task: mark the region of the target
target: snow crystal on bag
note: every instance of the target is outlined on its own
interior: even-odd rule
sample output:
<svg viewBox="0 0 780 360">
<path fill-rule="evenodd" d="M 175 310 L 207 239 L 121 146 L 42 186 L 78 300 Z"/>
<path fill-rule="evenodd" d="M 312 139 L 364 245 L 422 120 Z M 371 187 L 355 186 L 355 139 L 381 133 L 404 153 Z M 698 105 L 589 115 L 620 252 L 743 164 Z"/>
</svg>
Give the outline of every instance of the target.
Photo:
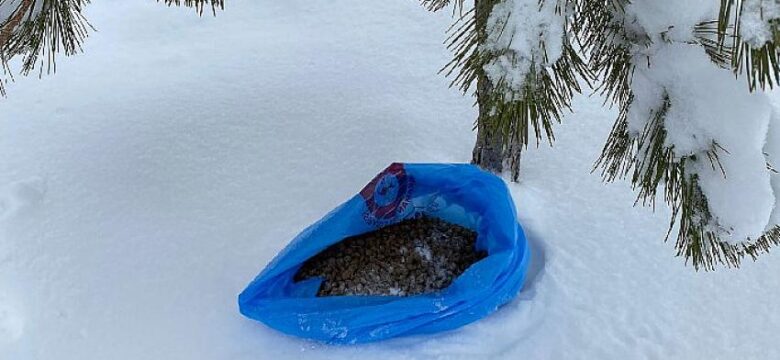
<svg viewBox="0 0 780 360">
<path fill-rule="evenodd" d="M 427 261 L 431 261 L 432 259 L 432 253 L 430 247 L 429 248 L 427 244 L 422 244 L 419 246 L 415 246 L 415 251 L 419 257 L 423 258 Z"/>
</svg>

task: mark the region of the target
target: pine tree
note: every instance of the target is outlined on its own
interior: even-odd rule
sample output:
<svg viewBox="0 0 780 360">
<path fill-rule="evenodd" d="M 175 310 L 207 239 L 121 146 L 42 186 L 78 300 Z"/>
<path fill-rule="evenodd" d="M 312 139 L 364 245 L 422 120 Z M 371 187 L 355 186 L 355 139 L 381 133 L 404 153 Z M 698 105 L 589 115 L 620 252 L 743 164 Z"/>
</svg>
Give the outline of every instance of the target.
<svg viewBox="0 0 780 360">
<path fill-rule="evenodd" d="M 454 53 L 454 60 L 444 68 L 447 74 L 454 74 L 454 84 L 466 93 L 476 85 L 475 93 L 480 110 L 476 125 L 478 137 L 472 162 L 492 171 L 502 172 L 507 166 L 514 180 L 518 180 L 520 154 L 533 140 L 554 142 L 553 127 L 571 107 L 572 96 L 581 92 L 580 84 L 585 84 L 619 109 L 619 115 L 596 166 L 608 182 L 628 178 L 638 193 L 637 203 L 653 206 L 660 195 L 672 210 L 668 237 L 677 230 L 676 251 L 697 269 L 712 270 L 718 263 L 737 268 L 746 256 L 754 258 L 780 242 L 780 226 L 770 226 L 759 236 L 731 239 L 738 231 L 721 223 L 724 219 L 715 216 L 711 200 L 703 189 L 702 182 L 706 179 L 710 193 L 716 188 L 701 169 L 708 166 L 729 184 L 731 174 L 721 160 L 732 153 L 714 139 L 705 150 L 690 152 L 670 143 L 669 139 L 678 136 L 677 129 L 667 129 L 671 113 L 677 109 L 676 100 L 663 87 L 652 107 L 635 119 L 647 96 L 635 92 L 635 76 L 638 71 L 648 73 L 652 82 L 654 55 L 643 56 L 642 51 L 663 51 L 663 46 L 700 46 L 715 65 L 732 70 L 736 79 L 746 78 L 750 91 L 769 89 L 780 79 L 777 44 L 780 39 L 780 2 L 773 0 L 720 0 L 718 18 L 703 20 L 693 25 L 687 38 L 671 27 L 654 32 L 643 27 L 637 16 L 626 10 L 632 3 L 627 0 L 475 0 L 474 8 L 464 11 L 463 0 L 422 0 L 428 10 L 437 11 L 452 5 L 458 15 L 448 44 Z M 650 0 L 634 0 L 635 5 L 646 5 Z M 768 162 L 760 171 L 774 172 Z M 746 21 L 750 22 L 751 31 L 743 31 Z M 756 26 L 763 35 L 755 38 Z M 635 123 L 644 123 L 643 128 L 635 129 Z M 767 181 L 755 186 L 770 186 Z M 554 47 L 549 42 L 561 42 Z"/>
<path fill-rule="evenodd" d="M 55 56 L 60 52 L 68 56 L 81 52 L 81 45 L 92 28 L 82 14 L 82 9 L 90 0 L 0 0 L 0 61 L 5 75 L 11 75 L 9 62 L 12 58 L 21 57 L 21 74 L 28 75 L 37 68 L 40 74 L 56 72 Z M 216 15 L 216 10 L 224 7 L 224 0 L 162 0 L 169 6 L 184 6 L 194 8 L 200 15 L 207 6 L 211 7 Z M 5 95 L 4 81 L 0 81 L 0 95 Z"/>
<path fill-rule="evenodd" d="M 474 0 L 473 7 L 461 0 L 420 0 L 427 9 L 435 11 L 451 8 L 456 19 L 447 42 L 455 57 L 442 70 L 452 78 L 452 85 L 476 96 L 479 114 L 475 122 L 478 138 L 471 161 L 495 173 L 509 172 L 514 182 L 519 180 L 521 155 L 530 144 L 554 143 L 554 128 L 571 108 L 573 97 L 587 88 L 607 99 L 605 105 L 618 107 L 618 118 L 594 167 L 607 182 L 628 178 L 637 193 L 637 203 L 652 206 L 661 198 L 672 210 L 667 240 L 676 231 L 676 251 L 697 269 L 712 270 L 718 263 L 737 268 L 745 257 L 755 258 L 780 242 L 780 210 L 776 212 L 774 188 L 780 190 L 780 182 L 771 163 L 780 153 L 771 142 L 763 148 L 747 141 L 743 144 L 715 133 L 725 127 L 736 133 L 745 121 L 745 134 L 766 137 L 768 125 L 750 119 L 766 115 L 764 104 L 748 94 L 770 89 L 779 81 L 778 48 L 780 41 L 780 0 L 522 0 Z M 9 59 L 20 57 L 22 74 L 51 72 L 55 70 L 55 53 L 76 54 L 91 27 L 81 14 L 87 0 L 0 0 L 0 58 L 5 73 L 10 75 Z M 731 72 L 733 83 L 745 81 L 744 94 L 734 88 L 735 97 L 721 99 L 744 111 L 729 121 L 707 126 L 707 119 L 685 118 L 680 113 L 686 106 L 675 83 L 662 70 L 677 59 L 685 70 L 721 78 L 722 72 Z M 724 212 L 724 201 L 717 192 L 753 198 L 772 205 L 757 208 L 768 224 L 757 235 L 755 223 L 745 227 Z M 718 13 L 690 24 L 669 22 L 668 27 L 659 27 L 647 17 L 681 5 L 690 5 L 696 12 L 712 5 Z M 223 0 L 163 0 L 164 4 L 193 7 L 200 15 L 209 5 L 213 11 L 224 6 Z M 698 62 L 699 53 L 706 57 L 707 67 Z"/>
</svg>

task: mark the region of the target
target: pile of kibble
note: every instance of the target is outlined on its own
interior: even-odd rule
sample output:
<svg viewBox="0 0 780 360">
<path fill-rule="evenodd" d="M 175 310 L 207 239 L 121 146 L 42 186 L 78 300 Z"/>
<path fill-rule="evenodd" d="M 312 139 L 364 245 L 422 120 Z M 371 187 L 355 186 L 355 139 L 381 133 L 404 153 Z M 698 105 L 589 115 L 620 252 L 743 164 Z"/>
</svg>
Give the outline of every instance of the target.
<svg viewBox="0 0 780 360">
<path fill-rule="evenodd" d="M 328 248 L 305 262 L 295 276 L 295 280 L 299 281 L 313 277 L 321 277 L 325 279 L 318 292 L 318 296 L 363 295 L 389 295 L 408 296 L 433 292 L 446 288 L 470 266 L 488 255 L 483 251 L 477 251 L 475 246 L 477 234 L 472 230 L 431 217 L 417 217 L 364 234 L 348 238 Z"/>
</svg>

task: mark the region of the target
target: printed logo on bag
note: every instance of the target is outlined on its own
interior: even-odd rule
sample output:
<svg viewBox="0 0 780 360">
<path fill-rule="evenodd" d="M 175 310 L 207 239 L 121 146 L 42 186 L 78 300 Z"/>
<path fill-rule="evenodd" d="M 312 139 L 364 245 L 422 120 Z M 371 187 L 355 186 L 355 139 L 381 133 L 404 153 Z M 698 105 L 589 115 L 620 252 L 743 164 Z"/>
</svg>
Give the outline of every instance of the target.
<svg viewBox="0 0 780 360">
<path fill-rule="evenodd" d="M 373 179 L 360 193 L 364 199 L 368 209 L 364 216 L 366 222 L 373 225 L 383 225 L 395 222 L 404 214 L 411 202 L 411 195 L 414 185 L 414 179 L 406 173 L 404 165 L 399 163 L 394 163 Z"/>
</svg>

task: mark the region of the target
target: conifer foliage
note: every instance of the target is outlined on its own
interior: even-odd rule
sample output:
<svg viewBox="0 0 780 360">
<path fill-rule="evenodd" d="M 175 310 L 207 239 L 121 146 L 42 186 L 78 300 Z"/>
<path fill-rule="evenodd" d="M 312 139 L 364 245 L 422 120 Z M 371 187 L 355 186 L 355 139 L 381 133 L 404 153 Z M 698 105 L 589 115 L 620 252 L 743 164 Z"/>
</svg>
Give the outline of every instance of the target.
<svg viewBox="0 0 780 360">
<path fill-rule="evenodd" d="M 17 57 L 21 58 L 21 74 L 27 75 L 37 69 L 40 74 L 56 71 L 55 56 L 60 52 L 68 56 L 80 52 L 82 43 L 92 28 L 82 14 L 83 8 L 90 0 L 0 0 L 0 62 L 3 68 L 3 73 L 8 76 L 12 75 L 9 63 L 10 59 Z M 224 0 L 157 0 L 171 6 L 185 6 L 193 8 L 201 15 L 205 7 L 210 7 L 215 11 L 224 7 Z M 4 82 L 8 80 L 3 78 L 0 82 L 0 94 L 5 95 Z"/>
<path fill-rule="evenodd" d="M 676 232 L 676 251 L 698 269 L 713 270 L 718 263 L 737 268 L 746 256 L 754 258 L 780 242 L 773 186 L 779 185 L 771 165 L 770 143 L 763 149 L 767 133 L 779 125 L 769 124 L 773 112 L 765 97 L 749 92 L 771 88 L 780 78 L 777 44 L 780 39 L 780 2 L 773 0 L 681 0 L 476 0 L 474 8 L 465 11 L 463 1 L 455 1 L 457 24 L 451 28 L 450 46 L 456 56 L 444 70 L 454 76 L 454 83 L 467 93 L 475 84 L 480 112 L 476 127 L 480 131 L 473 161 L 496 172 L 508 169 L 515 180 L 519 177 L 519 155 L 532 141 L 554 141 L 554 127 L 571 107 L 572 96 L 581 92 L 585 84 L 619 110 L 617 120 L 595 165 L 607 182 L 627 178 L 638 193 L 637 203 L 654 206 L 657 199 L 663 199 L 672 210 L 668 237 Z M 713 105 L 702 100 L 712 96 L 737 110 L 720 112 L 701 110 Z M 423 0 L 423 4 L 433 12 L 454 4 L 449 0 Z M 486 148 L 495 152 L 486 164 L 482 155 Z M 738 79 L 746 79 L 747 86 L 736 89 Z M 708 83 L 720 91 L 707 92 Z M 676 71 L 690 78 L 674 77 Z"/>
</svg>

